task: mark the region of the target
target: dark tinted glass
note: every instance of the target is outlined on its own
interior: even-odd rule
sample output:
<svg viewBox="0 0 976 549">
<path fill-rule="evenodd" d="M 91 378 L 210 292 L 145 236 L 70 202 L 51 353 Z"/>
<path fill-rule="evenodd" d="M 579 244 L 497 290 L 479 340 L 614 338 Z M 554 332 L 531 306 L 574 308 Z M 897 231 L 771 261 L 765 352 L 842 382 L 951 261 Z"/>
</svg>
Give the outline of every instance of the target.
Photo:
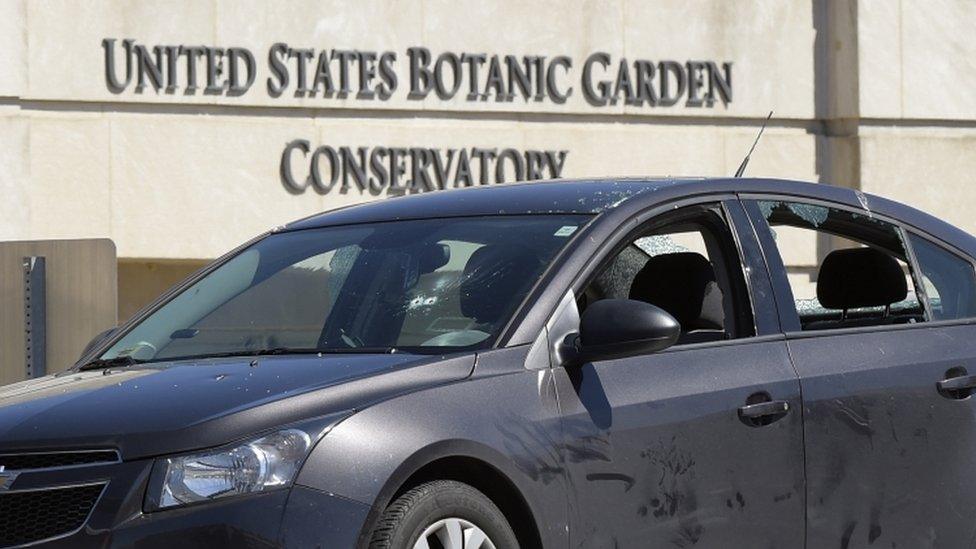
<svg viewBox="0 0 976 549">
<path fill-rule="evenodd" d="M 391 349 L 442 352 L 450 348 L 482 348 L 490 345 L 557 253 L 586 220 L 586 216 L 542 215 L 538 216 L 501 216 L 401 221 L 324 228 L 274 234 L 244 250 L 148 316 L 102 356 L 106 359 L 128 356 L 140 360 L 270 351 L 345 351 Z"/>
<path fill-rule="evenodd" d="M 976 273 L 971 263 L 917 235 L 912 234 L 909 238 L 922 272 L 923 282 L 931 308 L 933 319 L 937 320 L 976 317 Z"/>
</svg>

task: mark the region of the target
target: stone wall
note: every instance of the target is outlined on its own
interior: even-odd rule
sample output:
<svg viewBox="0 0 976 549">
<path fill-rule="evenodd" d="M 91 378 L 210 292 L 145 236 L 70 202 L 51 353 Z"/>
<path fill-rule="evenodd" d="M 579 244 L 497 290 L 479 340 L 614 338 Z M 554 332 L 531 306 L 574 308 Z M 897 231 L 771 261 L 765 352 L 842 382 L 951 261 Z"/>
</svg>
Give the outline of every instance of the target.
<svg viewBox="0 0 976 549">
<path fill-rule="evenodd" d="M 731 175 L 769 109 L 776 112 L 749 168 L 748 175 L 795 178 L 854 187 L 910 203 L 974 232 L 976 148 L 976 37 L 971 28 L 976 6 L 964 0 L 909 2 L 885 0 L 733 3 L 717 0 L 502 1 L 419 0 L 415 2 L 314 0 L 289 2 L 221 0 L 163 2 L 0 0 L 0 212 L 0 240 L 108 237 L 117 243 L 119 257 L 131 261 L 208 259 L 275 225 L 323 210 L 392 194 L 358 189 L 294 192 L 281 183 L 281 153 L 288 143 L 304 139 L 310 146 L 468 148 L 567 151 L 563 177 L 622 175 Z M 565 102 L 529 99 L 466 98 L 464 86 L 452 97 L 409 98 L 409 48 L 424 47 L 435 57 L 444 52 L 572 58 L 572 76 L 559 81 L 575 89 Z M 255 83 L 243 95 L 187 90 L 181 64 L 175 90 L 130 86 L 113 91 L 106 81 L 106 38 L 114 41 L 113 69 L 124 75 L 123 40 L 146 46 L 195 45 L 248 48 L 255 56 Z M 731 62 L 731 101 L 705 106 L 633 104 L 622 97 L 614 104 L 596 105 L 583 92 L 579 76 L 589 55 L 606 52 L 610 66 L 595 65 L 596 80 L 613 79 L 620 60 Z M 293 66 L 290 87 L 276 97 L 267 87 L 274 75 L 268 58 L 275 42 L 312 50 L 311 58 L 329 50 L 393 52 L 399 90 L 386 100 L 297 93 Z M 296 155 L 288 164 L 300 180 L 308 174 L 308 156 Z M 815 265 L 816 257 L 797 258 L 792 266 L 802 271 Z"/>
</svg>

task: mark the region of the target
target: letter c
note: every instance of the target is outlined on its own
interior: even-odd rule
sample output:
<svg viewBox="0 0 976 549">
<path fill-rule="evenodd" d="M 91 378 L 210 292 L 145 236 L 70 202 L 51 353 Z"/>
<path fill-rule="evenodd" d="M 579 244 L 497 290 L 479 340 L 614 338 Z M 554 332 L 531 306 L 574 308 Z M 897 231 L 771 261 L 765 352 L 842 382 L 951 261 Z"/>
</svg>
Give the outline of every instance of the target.
<svg viewBox="0 0 976 549">
<path fill-rule="evenodd" d="M 282 154 L 280 166 L 280 176 L 283 184 L 290 193 L 297 194 L 301 194 L 306 190 L 309 184 L 309 178 L 307 178 L 300 183 L 294 179 L 291 169 L 291 160 L 292 152 L 297 149 L 302 151 L 303 156 L 307 156 L 310 150 L 310 145 L 309 141 L 302 139 L 296 139 L 287 144 Z"/>
</svg>

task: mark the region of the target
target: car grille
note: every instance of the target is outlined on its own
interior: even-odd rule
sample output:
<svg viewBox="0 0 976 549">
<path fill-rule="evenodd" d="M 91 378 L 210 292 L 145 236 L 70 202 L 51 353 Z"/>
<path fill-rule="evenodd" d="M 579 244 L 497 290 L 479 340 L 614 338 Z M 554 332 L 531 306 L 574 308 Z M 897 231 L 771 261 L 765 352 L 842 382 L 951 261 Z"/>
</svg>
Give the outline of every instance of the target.
<svg viewBox="0 0 976 549">
<path fill-rule="evenodd" d="M 105 486 L 104 483 L 84 486 L 46 489 L 31 491 L 0 493 L 0 546 L 4 547 L 35 542 L 68 534 L 82 527 Z"/>
<path fill-rule="evenodd" d="M 52 468 L 83 465 L 92 465 L 102 463 L 113 463 L 119 461 L 119 454 L 113 450 L 100 450 L 98 451 L 61 452 L 37 453 L 5 454 L 0 454 L 0 466 L 7 471 L 15 471 L 19 470 Z"/>
</svg>

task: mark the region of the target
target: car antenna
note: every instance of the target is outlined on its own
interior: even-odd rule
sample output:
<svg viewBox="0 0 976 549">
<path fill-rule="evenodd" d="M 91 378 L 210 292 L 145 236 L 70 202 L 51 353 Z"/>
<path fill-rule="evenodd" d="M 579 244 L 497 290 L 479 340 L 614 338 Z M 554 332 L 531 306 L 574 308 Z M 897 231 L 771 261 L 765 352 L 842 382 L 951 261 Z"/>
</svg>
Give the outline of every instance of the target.
<svg viewBox="0 0 976 549">
<path fill-rule="evenodd" d="M 744 172 L 749 162 L 751 155 L 759 141 L 768 122 L 773 114 L 772 109 L 763 122 L 758 134 L 749 150 L 749 151 L 736 171 L 734 177 L 736 178 L 740 178 Z"/>
</svg>

